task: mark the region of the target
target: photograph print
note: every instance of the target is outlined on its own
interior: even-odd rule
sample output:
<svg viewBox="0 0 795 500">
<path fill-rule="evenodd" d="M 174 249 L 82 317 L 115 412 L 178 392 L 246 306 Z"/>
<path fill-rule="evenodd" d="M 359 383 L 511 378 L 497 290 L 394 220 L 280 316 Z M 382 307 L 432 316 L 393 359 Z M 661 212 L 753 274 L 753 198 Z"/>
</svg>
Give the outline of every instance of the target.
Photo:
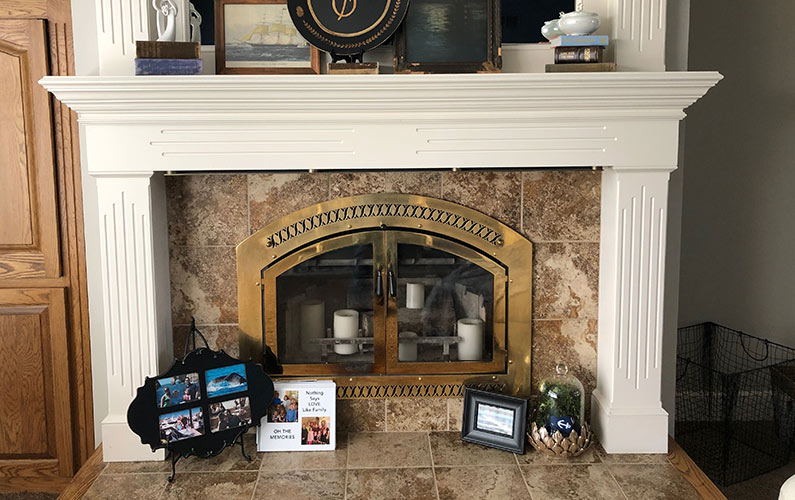
<svg viewBox="0 0 795 500">
<path fill-rule="evenodd" d="M 213 398 L 227 394 L 245 391 L 248 389 L 245 364 L 241 363 L 239 364 L 218 368 L 205 370 L 205 377 L 207 388 L 207 398 Z"/>
<path fill-rule="evenodd" d="M 186 439 L 197 437 L 204 435 L 204 425 L 202 409 L 199 407 L 191 409 L 187 409 L 160 415 L 159 420 L 160 438 L 162 443 L 166 444 Z"/>
<path fill-rule="evenodd" d="M 216 47 L 223 47 L 216 52 L 218 73 L 319 73 L 319 52 L 306 41 L 298 32 L 289 14 L 286 0 L 218 0 L 216 8 Z"/>
<path fill-rule="evenodd" d="M 279 391 L 274 391 L 274 397 L 268 409 L 267 421 L 270 423 L 292 423 L 298 421 L 298 391 L 288 391 L 282 393 L 281 395 Z"/>
<path fill-rule="evenodd" d="M 327 415 L 322 417 L 305 417 L 301 419 L 301 445 L 326 445 L 330 444 L 330 429 L 329 424 L 331 420 Z"/>
<path fill-rule="evenodd" d="M 198 373 L 190 373 L 166 378 L 156 379 L 155 384 L 156 396 L 158 408 L 164 408 L 194 401 L 201 399 L 201 393 Z"/>
<path fill-rule="evenodd" d="M 212 433 L 228 430 L 248 424 L 252 423 L 249 398 L 244 396 L 239 398 L 232 399 L 210 405 L 210 425 Z"/>
</svg>

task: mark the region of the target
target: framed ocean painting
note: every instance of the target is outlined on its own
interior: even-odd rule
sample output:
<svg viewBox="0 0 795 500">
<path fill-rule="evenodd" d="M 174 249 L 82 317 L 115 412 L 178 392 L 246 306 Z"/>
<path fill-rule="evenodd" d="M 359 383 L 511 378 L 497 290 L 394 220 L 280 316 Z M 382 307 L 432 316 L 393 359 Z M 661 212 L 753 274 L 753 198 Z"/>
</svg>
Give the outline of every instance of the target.
<svg viewBox="0 0 795 500">
<path fill-rule="evenodd" d="M 319 50 L 311 45 L 299 34 L 292 21 L 285 0 L 215 0 L 215 40 L 216 74 L 318 74 L 320 70 L 320 57 Z"/>
</svg>

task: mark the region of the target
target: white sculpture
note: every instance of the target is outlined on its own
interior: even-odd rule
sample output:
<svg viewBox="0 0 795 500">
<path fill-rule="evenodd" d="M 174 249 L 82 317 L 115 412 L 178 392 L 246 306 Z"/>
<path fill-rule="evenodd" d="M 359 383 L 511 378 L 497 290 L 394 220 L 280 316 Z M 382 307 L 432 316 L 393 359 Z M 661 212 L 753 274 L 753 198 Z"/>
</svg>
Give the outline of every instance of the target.
<svg viewBox="0 0 795 500">
<path fill-rule="evenodd" d="M 202 21 L 202 17 L 195 7 L 191 1 L 189 4 L 191 34 L 190 39 L 191 42 L 195 42 L 201 44 L 201 35 L 200 26 Z"/>
<path fill-rule="evenodd" d="M 158 36 L 157 41 L 176 41 L 176 25 L 177 7 L 173 0 L 152 0 L 152 7 L 157 11 L 156 18 Z M 163 25 L 165 22 L 165 28 Z"/>
</svg>

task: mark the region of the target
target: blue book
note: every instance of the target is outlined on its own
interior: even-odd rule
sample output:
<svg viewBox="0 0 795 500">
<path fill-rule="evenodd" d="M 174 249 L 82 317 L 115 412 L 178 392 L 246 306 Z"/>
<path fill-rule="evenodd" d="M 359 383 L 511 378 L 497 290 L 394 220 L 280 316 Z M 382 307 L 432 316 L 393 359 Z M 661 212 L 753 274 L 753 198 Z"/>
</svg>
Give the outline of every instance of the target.
<svg viewBox="0 0 795 500">
<path fill-rule="evenodd" d="M 142 58 L 135 58 L 135 75 L 188 75 L 201 74 L 202 70 L 202 59 L 174 59 Z"/>
<path fill-rule="evenodd" d="M 588 35 L 582 36 L 562 35 L 550 41 L 551 47 L 568 47 L 591 46 L 601 46 L 606 47 L 608 44 L 608 35 Z"/>
</svg>

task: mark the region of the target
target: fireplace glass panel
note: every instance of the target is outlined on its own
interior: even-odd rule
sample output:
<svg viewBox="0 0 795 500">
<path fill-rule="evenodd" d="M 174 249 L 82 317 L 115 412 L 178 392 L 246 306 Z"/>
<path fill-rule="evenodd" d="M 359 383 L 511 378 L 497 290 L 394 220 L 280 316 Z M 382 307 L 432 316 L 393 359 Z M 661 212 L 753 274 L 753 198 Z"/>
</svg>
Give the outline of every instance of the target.
<svg viewBox="0 0 795 500">
<path fill-rule="evenodd" d="M 471 261 L 443 250 L 426 246 L 403 243 L 397 243 L 397 293 L 398 359 L 399 363 L 416 362 L 489 362 L 493 360 L 494 340 L 493 320 L 494 314 L 494 275 Z"/>
<path fill-rule="evenodd" d="M 290 268 L 276 278 L 278 357 L 283 364 L 311 364 L 324 363 L 346 365 L 353 371 L 369 369 L 374 361 L 373 325 L 374 291 L 373 268 L 373 246 L 369 244 L 358 244 L 329 251 L 308 259 Z"/>
</svg>

